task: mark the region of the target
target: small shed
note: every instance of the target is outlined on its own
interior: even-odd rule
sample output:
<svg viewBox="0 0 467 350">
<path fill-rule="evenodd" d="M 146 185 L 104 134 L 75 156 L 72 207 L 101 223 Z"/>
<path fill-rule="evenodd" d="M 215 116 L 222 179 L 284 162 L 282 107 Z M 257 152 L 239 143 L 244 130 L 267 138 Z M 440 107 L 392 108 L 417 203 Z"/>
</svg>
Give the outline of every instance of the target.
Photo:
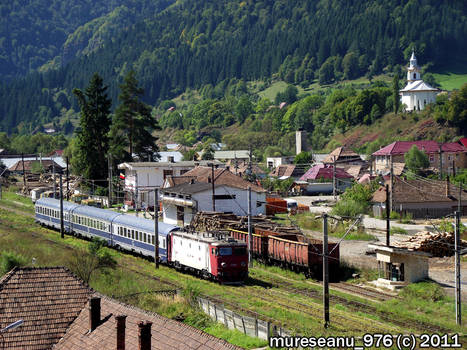
<svg viewBox="0 0 467 350">
<path fill-rule="evenodd" d="M 369 244 L 368 247 L 375 250 L 378 267 L 378 278 L 375 282 L 376 286 L 394 290 L 415 282 L 428 278 L 428 259 L 431 255 L 429 253 L 409 250 L 405 248 L 401 248 L 377 244 Z"/>
</svg>

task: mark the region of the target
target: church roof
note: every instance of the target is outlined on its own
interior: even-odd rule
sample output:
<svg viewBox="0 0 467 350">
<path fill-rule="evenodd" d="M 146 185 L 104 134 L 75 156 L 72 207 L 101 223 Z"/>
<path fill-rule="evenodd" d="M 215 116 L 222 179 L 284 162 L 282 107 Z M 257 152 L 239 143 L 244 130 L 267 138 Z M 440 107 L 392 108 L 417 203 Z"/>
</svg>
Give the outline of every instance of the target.
<svg viewBox="0 0 467 350">
<path fill-rule="evenodd" d="M 427 83 L 422 80 L 418 80 L 410 82 L 399 92 L 411 92 L 430 91 L 439 91 L 438 89 L 434 88 Z"/>
</svg>

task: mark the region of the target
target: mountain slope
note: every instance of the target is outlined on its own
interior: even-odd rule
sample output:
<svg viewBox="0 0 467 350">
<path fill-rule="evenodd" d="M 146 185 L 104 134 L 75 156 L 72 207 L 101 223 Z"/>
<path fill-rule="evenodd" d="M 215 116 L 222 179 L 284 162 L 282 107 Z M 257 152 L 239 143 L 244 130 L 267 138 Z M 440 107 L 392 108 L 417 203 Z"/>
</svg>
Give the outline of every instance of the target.
<svg viewBox="0 0 467 350">
<path fill-rule="evenodd" d="M 404 63 L 414 46 L 420 62 L 438 64 L 453 55 L 462 59 L 466 58 L 467 17 L 467 3 L 461 1 L 443 2 L 432 0 L 358 0 L 349 1 L 327 0 L 300 0 L 292 2 L 284 0 L 235 1 L 231 0 L 179 0 L 163 11 L 127 26 L 126 15 L 112 14 L 122 21 L 121 31 L 117 26 L 104 26 L 99 19 L 82 26 L 65 44 L 67 59 L 82 54 L 87 55 L 71 60 L 65 67 L 38 75 L 34 75 L 0 88 L 0 128 L 11 132 L 20 122 L 32 126 L 56 116 L 60 109 L 55 106 L 50 96 L 61 90 L 68 96 L 69 102 L 76 110 L 76 103 L 70 92 L 75 87 L 84 88 L 93 72 L 98 71 L 110 86 L 109 92 L 112 99 L 116 101 L 120 78 L 128 69 L 133 69 L 146 92 L 145 101 L 151 104 L 176 95 L 190 87 L 198 88 L 208 84 L 215 85 L 233 78 L 248 80 L 268 78 L 277 73 L 286 81 L 298 84 L 320 78 L 327 67 L 326 81 L 337 80 L 347 76 L 373 75 Z M 24 96 L 30 96 L 25 106 L 18 103 Z M 101 36 L 98 28 L 111 28 Z M 39 106 L 44 106 L 45 112 L 39 115 Z"/>
<path fill-rule="evenodd" d="M 61 62 L 61 58 L 65 52 L 65 61 L 76 57 L 74 52 L 63 46 L 65 42 L 69 42 L 69 36 L 77 29 L 98 18 L 102 21 L 110 22 L 114 26 L 119 24 L 119 19 L 112 12 L 120 7 L 128 9 L 127 21 L 134 22 L 147 16 L 152 16 L 174 1 L 142 0 L 115 0 L 111 1 L 99 0 L 15 0 L 13 1 L 3 1 L 0 5 L 0 78 L 7 80 L 35 71 L 45 65 L 51 66 L 50 62 L 53 58 L 52 66 L 57 67 Z M 93 35 L 86 36 L 81 34 L 80 38 L 81 42 L 91 39 Z"/>
</svg>

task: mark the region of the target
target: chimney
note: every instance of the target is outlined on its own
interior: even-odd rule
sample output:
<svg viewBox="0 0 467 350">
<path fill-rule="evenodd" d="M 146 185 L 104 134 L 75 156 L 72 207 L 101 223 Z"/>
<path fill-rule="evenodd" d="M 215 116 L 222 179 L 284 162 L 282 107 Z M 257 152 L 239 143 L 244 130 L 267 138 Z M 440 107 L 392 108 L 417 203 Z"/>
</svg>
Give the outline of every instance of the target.
<svg viewBox="0 0 467 350">
<path fill-rule="evenodd" d="M 97 297 L 93 297 L 90 299 L 89 306 L 89 324 L 90 332 L 91 332 L 95 329 L 96 329 L 100 322 L 101 310 L 101 299 Z"/>
<path fill-rule="evenodd" d="M 449 174 L 446 178 L 446 197 L 449 197 L 450 195 L 450 183 Z"/>
<path fill-rule="evenodd" d="M 208 179 L 208 183 L 211 183 L 212 182 L 211 177 L 212 176 L 208 176 L 207 181 Z"/>
<path fill-rule="evenodd" d="M 174 156 L 170 156 L 169 155 L 168 160 L 170 163 L 174 163 L 175 161 L 174 160 Z"/>
<path fill-rule="evenodd" d="M 190 179 L 190 184 L 195 184 L 195 179 L 193 178 Z"/>
<path fill-rule="evenodd" d="M 138 335 L 138 342 L 139 346 L 138 349 L 141 350 L 151 350 L 151 329 L 152 323 L 148 321 L 144 322 L 139 322 L 138 325 L 139 330 Z"/>
<path fill-rule="evenodd" d="M 117 315 L 119 316 L 115 316 L 116 322 L 116 337 L 117 335 L 116 344 L 116 350 L 125 350 L 125 337 L 126 319 L 127 315 Z"/>
</svg>

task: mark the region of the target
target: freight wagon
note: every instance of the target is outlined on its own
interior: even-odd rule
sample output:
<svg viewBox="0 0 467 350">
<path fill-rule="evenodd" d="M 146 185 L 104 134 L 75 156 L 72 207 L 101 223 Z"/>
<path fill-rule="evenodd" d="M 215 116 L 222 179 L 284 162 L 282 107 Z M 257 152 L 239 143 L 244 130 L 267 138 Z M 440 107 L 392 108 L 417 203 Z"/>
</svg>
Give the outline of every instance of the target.
<svg viewBox="0 0 467 350">
<path fill-rule="evenodd" d="M 320 278 L 322 275 L 322 254 L 323 250 L 322 241 L 312 239 L 296 234 L 285 234 L 277 232 L 259 229 L 255 229 L 253 235 L 252 256 L 262 262 L 281 266 L 298 272 L 302 272 L 308 277 L 315 277 Z M 330 273 L 332 274 L 339 268 L 339 248 L 336 243 L 328 243 L 328 252 L 332 252 L 329 256 L 329 260 Z M 230 233 L 233 238 L 244 241 L 248 244 L 248 232 L 230 229 Z"/>
</svg>

